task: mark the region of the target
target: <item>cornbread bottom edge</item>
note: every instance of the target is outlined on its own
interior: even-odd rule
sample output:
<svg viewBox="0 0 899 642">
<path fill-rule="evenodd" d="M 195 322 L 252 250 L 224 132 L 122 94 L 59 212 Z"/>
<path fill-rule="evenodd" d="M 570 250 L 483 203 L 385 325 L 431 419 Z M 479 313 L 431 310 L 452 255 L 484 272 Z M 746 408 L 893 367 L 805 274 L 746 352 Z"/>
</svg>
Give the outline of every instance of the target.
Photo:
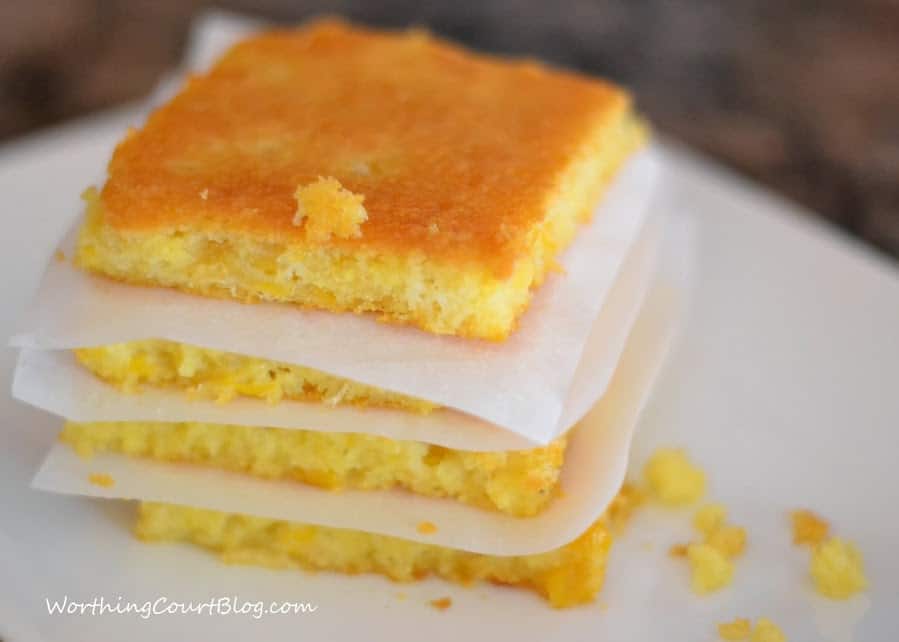
<svg viewBox="0 0 899 642">
<path fill-rule="evenodd" d="M 505 557 L 479 554 L 359 531 L 317 526 L 169 504 L 141 502 L 135 530 L 137 537 L 146 542 L 179 541 L 192 543 L 218 554 L 224 563 L 254 565 L 280 569 L 325 570 L 349 574 L 374 573 L 402 582 L 418 580 L 431 575 L 465 585 L 483 580 L 533 590 L 558 609 L 591 602 L 602 588 L 613 532 L 622 526 L 633 506 L 633 496 L 623 490 L 604 515 L 575 540 L 557 549 L 541 554 Z"/>
</svg>

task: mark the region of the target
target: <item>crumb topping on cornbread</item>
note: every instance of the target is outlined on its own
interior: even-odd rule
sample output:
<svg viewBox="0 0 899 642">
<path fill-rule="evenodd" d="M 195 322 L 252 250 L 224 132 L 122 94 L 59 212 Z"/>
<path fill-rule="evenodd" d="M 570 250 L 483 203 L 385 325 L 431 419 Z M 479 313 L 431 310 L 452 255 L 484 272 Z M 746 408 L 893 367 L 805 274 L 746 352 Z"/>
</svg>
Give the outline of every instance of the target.
<svg viewBox="0 0 899 642">
<path fill-rule="evenodd" d="M 363 204 L 365 197 L 345 189 L 338 180 L 332 177 L 320 177 L 315 181 L 306 185 L 300 185 L 294 194 L 297 204 L 297 208 L 293 218 L 293 224 L 299 226 L 305 224 L 306 238 L 313 242 L 325 242 L 330 240 L 332 236 L 343 239 L 358 238 L 362 236 L 361 224 L 367 220 L 368 216 Z"/>
<path fill-rule="evenodd" d="M 364 194 L 368 219 L 363 237 L 331 238 L 332 242 L 404 250 L 413 249 L 450 259 L 473 259 L 508 275 L 517 257 L 534 241 L 535 228 L 546 216 L 546 201 L 563 172 L 598 127 L 624 118 L 630 105 L 626 93 L 613 85 L 567 72 L 474 54 L 416 31 L 405 36 L 355 27 L 330 19 L 297 29 L 267 32 L 235 45 L 209 73 L 190 79 L 182 92 L 119 145 L 109 165 L 109 178 L 101 194 L 107 224 L 121 230 L 226 228 L 273 242 L 301 241 L 304 229 L 293 224 L 297 186 L 311 184 L 320 176 L 330 176 L 354 194 Z"/>
</svg>

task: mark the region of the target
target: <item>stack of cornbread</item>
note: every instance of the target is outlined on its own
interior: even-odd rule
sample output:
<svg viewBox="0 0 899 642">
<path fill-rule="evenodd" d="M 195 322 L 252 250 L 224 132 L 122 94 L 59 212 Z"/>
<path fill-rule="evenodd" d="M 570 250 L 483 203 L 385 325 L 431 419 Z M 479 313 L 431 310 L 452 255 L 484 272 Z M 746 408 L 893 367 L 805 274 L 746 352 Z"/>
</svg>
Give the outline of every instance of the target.
<svg viewBox="0 0 899 642">
<path fill-rule="evenodd" d="M 330 315 L 336 323 L 353 314 L 364 324 L 389 323 L 389 333 L 468 359 L 499 360 L 507 345 L 521 351 L 524 314 L 551 316 L 559 311 L 528 306 L 549 279 L 565 280 L 560 255 L 592 220 L 605 189 L 646 136 L 624 91 L 607 83 L 541 66 L 474 55 L 416 31 L 390 35 L 324 20 L 301 28 L 257 35 L 233 47 L 208 73 L 191 78 L 181 92 L 123 140 L 114 152 L 103 189 L 86 191 L 87 212 L 77 238 L 73 267 L 113 293 L 127 287 L 136 298 L 169 288 L 192 300 L 221 299 L 233 309 L 274 305 L 295 315 Z M 446 405 L 456 392 L 432 385 L 432 397 L 414 385 L 383 387 L 298 360 L 271 359 L 292 336 L 279 333 L 261 355 L 149 336 L 75 347 L 75 359 L 119 399 L 174 397 L 226 417 L 229 406 L 264 417 L 272 406 L 323 410 L 360 419 L 351 431 L 283 421 L 278 426 L 196 420 L 160 421 L 151 411 L 141 420 L 67 421 L 60 438 L 84 458 L 112 454 L 214 471 L 255 484 L 260 480 L 346 493 L 406 493 L 410 504 L 429 497 L 438 505 L 465 503 L 486 517 L 502 513 L 528 525 L 561 499 L 560 480 L 574 429 L 551 426 L 527 447 L 496 449 L 494 434 L 517 427 L 459 414 L 472 408 Z M 225 561 L 348 572 L 377 572 L 402 581 L 433 574 L 460 582 L 486 580 L 532 588 L 560 608 L 592 600 L 601 586 L 615 516 L 627 510 L 627 496 L 594 508 L 602 516 L 554 549 L 529 554 L 503 555 L 437 544 L 442 525 L 433 519 L 417 522 L 413 538 L 390 536 L 381 528 L 350 530 L 322 522 L 300 523 L 268 513 L 234 513 L 175 503 L 142 502 L 135 532 L 144 540 L 186 540 L 220 553 Z M 427 371 L 406 374 L 459 387 L 451 374 L 461 366 L 444 359 Z M 465 448 L 451 447 L 453 435 L 428 439 L 458 424 L 466 428 Z M 600 306 L 591 306 L 580 349 L 604 339 L 589 334 Z M 386 415 L 405 425 L 403 440 L 380 428 Z M 616 272 L 581 249 L 578 263 Z M 512 418 L 526 399 L 500 399 Z M 341 354 L 341 363 L 366 362 L 367 354 Z M 95 476 L 101 486 L 114 487 L 117 476 Z M 555 417 L 580 419 L 584 412 L 565 413 L 561 403 Z"/>
</svg>

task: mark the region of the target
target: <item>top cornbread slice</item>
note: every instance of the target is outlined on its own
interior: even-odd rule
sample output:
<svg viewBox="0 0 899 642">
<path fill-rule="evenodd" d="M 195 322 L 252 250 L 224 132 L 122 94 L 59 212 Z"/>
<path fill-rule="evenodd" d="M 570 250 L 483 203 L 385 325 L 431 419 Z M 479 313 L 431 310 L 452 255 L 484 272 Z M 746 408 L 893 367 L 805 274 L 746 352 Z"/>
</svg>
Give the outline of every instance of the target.
<svg viewBox="0 0 899 642">
<path fill-rule="evenodd" d="M 580 222 L 587 220 L 607 180 L 642 137 L 633 121 L 628 94 L 610 84 L 528 62 L 515 62 L 472 54 L 418 32 L 382 33 L 325 20 L 300 29 L 268 32 L 235 45 L 208 73 L 190 79 L 182 91 L 119 144 L 109 165 L 108 179 L 100 194 L 89 194 L 88 218 L 80 234 L 77 261 L 84 268 L 133 283 L 169 286 L 204 295 L 287 302 L 336 311 L 373 312 L 385 320 L 413 324 L 432 332 L 493 339 L 506 338 L 560 249 L 570 242 Z M 314 198 L 304 199 L 311 185 Z"/>
</svg>

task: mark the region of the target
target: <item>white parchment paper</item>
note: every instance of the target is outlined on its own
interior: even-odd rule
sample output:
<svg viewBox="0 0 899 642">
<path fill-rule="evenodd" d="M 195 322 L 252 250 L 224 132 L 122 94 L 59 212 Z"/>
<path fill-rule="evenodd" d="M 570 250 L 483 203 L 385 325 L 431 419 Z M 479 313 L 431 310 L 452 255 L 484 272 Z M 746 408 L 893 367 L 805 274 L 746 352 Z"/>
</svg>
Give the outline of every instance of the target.
<svg viewBox="0 0 899 642">
<path fill-rule="evenodd" d="M 521 519 L 464 505 L 455 501 L 430 498 L 397 491 L 346 491 L 335 493 L 292 482 L 275 482 L 215 470 L 129 458 L 119 455 L 103 455 L 87 460 L 77 457 L 68 446 L 55 445 L 33 482 L 35 488 L 56 492 L 114 498 L 152 500 L 386 534 L 471 551 L 500 555 L 530 554 L 553 549 L 578 537 L 605 509 L 623 482 L 634 427 L 672 338 L 684 296 L 687 267 L 683 238 L 669 237 L 669 244 L 679 243 L 678 252 L 669 251 L 643 307 L 605 397 L 572 432 L 560 480 L 564 493 L 537 517 Z M 86 481 L 91 472 L 109 473 L 116 481 L 112 488 L 101 488 Z M 432 521 L 439 529 L 432 535 L 420 535 L 415 527 L 422 521 Z"/>
<path fill-rule="evenodd" d="M 37 294 L 11 342 L 16 347 L 36 349 L 64 349 L 148 338 L 160 338 L 308 366 L 342 377 L 429 400 L 488 421 L 536 442 L 545 442 L 564 428 L 563 410 L 579 362 L 592 327 L 645 220 L 657 170 L 656 154 L 649 149 L 630 161 L 612 185 L 590 224 L 585 226 L 561 260 L 565 273 L 550 276 L 534 297 L 517 330 L 508 341 L 501 344 L 432 335 L 412 328 L 376 323 L 371 317 L 306 310 L 282 304 L 247 304 L 194 296 L 163 288 L 136 287 L 84 273 L 67 262 L 50 261 Z M 595 366 L 600 370 L 613 368 L 617 357 L 612 350 L 611 360 Z"/>
<path fill-rule="evenodd" d="M 535 441 L 467 414 L 445 408 L 424 416 L 399 410 L 289 401 L 271 404 L 258 399 L 238 398 L 224 404 L 212 400 L 192 399 L 182 392 L 146 386 L 139 394 L 124 394 L 101 381 L 78 364 L 71 351 L 23 349 L 20 353 L 13 383 L 13 396 L 34 406 L 75 421 L 190 421 L 375 434 L 394 439 L 423 441 L 457 449 L 486 451 L 533 448 Z M 663 221 L 654 219 L 647 222 L 594 325 L 557 429 L 558 435 L 581 419 L 605 389 L 624 347 L 629 332 L 644 299 L 656 266 Z"/>
</svg>

